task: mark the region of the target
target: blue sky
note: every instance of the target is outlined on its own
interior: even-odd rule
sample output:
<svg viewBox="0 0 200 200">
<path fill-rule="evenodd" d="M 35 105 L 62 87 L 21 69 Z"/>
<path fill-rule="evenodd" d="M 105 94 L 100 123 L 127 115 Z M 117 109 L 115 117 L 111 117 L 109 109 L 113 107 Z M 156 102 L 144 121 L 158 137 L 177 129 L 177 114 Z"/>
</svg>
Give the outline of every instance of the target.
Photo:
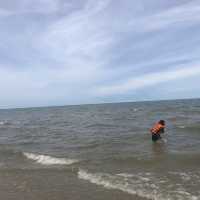
<svg viewBox="0 0 200 200">
<path fill-rule="evenodd" d="M 55 0 L 20 0 L 16 1 L 10 0 L 5 1 L 0 0 L 0 39 L 0 87 L 1 93 L 0 108 L 59 105 L 93 103 L 166 99 L 187 98 L 200 97 L 200 0 L 175 0 L 171 1 L 161 0 Z"/>
</svg>

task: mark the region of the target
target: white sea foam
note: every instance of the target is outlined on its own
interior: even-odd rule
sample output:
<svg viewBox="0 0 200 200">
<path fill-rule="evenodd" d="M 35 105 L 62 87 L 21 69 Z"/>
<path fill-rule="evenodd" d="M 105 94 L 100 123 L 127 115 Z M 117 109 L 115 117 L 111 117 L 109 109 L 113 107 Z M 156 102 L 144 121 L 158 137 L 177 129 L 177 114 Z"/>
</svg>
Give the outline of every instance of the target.
<svg viewBox="0 0 200 200">
<path fill-rule="evenodd" d="M 129 181 L 125 182 L 121 179 L 121 175 L 125 175 L 127 179 L 127 177 L 132 177 L 132 175 L 124 174 L 112 175 L 100 173 L 94 174 L 89 173 L 83 170 L 79 170 L 78 175 L 79 178 L 82 179 L 86 180 L 92 183 L 99 185 L 101 185 L 108 189 L 117 189 L 127 193 L 135 195 L 146 198 L 147 199 L 155 199 L 155 198 L 141 187 L 143 186 L 137 183 L 136 182 L 135 186 L 128 182 Z M 155 190 L 154 192 L 156 192 Z"/>
<path fill-rule="evenodd" d="M 170 174 L 179 176 L 182 180 L 186 181 L 190 181 L 191 179 L 192 178 L 190 174 L 182 172 L 170 172 Z"/>
<path fill-rule="evenodd" d="M 131 194 L 136 195 L 143 198 L 155 200 L 198 200 L 200 197 L 198 196 L 193 195 L 183 187 L 185 185 L 182 185 L 179 187 L 171 182 L 165 177 L 159 180 L 158 178 L 154 178 L 152 174 L 148 174 L 144 173 L 132 174 L 123 173 L 114 175 L 103 173 L 90 173 L 84 170 L 80 169 L 78 173 L 78 178 L 86 180 L 97 185 L 100 185 L 108 189 L 116 189 Z"/>
<path fill-rule="evenodd" d="M 126 178 L 130 178 L 135 176 L 132 174 L 125 173 L 121 173 L 116 175 L 121 176 Z"/>
<path fill-rule="evenodd" d="M 78 161 L 74 159 L 58 158 L 46 155 L 42 155 L 30 153 L 23 153 L 25 157 L 27 157 L 29 159 L 36 161 L 36 162 L 41 164 L 44 165 L 70 165 L 74 163 L 78 162 Z"/>
<path fill-rule="evenodd" d="M 121 176 L 125 178 L 136 178 L 146 182 L 150 181 L 150 178 L 146 177 L 144 177 L 140 174 L 136 175 L 124 173 L 121 173 L 116 175 Z"/>
<path fill-rule="evenodd" d="M 200 184 L 200 174 L 189 172 L 185 173 L 187 172 L 169 172 L 169 174 L 171 174 L 180 178 L 184 181 L 194 181 L 199 184 Z"/>
</svg>

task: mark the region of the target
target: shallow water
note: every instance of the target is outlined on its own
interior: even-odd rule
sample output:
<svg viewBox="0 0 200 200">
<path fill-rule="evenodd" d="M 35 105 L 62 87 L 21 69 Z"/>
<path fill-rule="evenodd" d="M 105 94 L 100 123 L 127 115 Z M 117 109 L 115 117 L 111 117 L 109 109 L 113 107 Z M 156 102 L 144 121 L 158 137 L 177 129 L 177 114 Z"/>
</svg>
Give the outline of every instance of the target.
<svg viewBox="0 0 200 200">
<path fill-rule="evenodd" d="M 186 100 L 128 103 L 93 105 L 38 108 L 20 109 L 0 110 L 0 194 L 3 199 L 35 199 L 39 200 L 64 199 L 76 200 L 97 199 L 156 199 L 177 200 L 200 199 L 200 174 L 199 170 L 200 162 L 200 100 Z M 166 132 L 163 136 L 163 140 L 156 144 L 152 143 L 149 129 L 156 120 L 165 119 L 167 124 Z"/>
</svg>

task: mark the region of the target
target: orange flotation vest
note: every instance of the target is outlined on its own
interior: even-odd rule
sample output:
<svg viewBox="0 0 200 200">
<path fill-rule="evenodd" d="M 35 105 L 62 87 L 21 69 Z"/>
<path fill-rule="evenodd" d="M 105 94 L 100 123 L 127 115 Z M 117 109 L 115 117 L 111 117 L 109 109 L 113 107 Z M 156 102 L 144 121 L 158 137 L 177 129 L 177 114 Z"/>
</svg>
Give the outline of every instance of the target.
<svg viewBox="0 0 200 200">
<path fill-rule="evenodd" d="M 151 130 L 150 128 L 151 133 L 154 134 L 158 134 L 159 132 L 162 128 L 165 128 L 165 126 L 158 123 L 156 123 L 152 128 Z"/>
</svg>

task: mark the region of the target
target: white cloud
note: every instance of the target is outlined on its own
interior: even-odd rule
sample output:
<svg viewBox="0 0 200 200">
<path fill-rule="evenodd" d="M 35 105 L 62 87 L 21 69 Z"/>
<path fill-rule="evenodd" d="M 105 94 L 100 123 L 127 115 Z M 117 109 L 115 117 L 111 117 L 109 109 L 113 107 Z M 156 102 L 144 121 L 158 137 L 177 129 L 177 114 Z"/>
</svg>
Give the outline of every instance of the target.
<svg viewBox="0 0 200 200">
<path fill-rule="evenodd" d="M 173 26 L 177 28 L 182 26 L 185 27 L 186 25 L 190 25 L 193 23 L 200 23 L 200 5 L 198 1 L 193 1 L 195 2 L 183 4 L 182 6 L 178 6 L 162 12 L 154 14 L 150 16 L 142 17 L 139 19 L 135 20 L 131 20 L 129 23 L 129 28 L 133 29 L 137 32 L 145 32 L 154 31 L 167 28 L 173 28 L 170 26 Z"/>
<path fill-rule="evenodd" d="M 83 55 L 84 56 L 96 56 L 100 54 L 102 50 L 106 48 L 112 42 L 112 38 L 108 34 L 107 30 L 103 29 L 96 17 L 109 3 L 110 1 L 106 0 L 98 1 L 92 1 L 90 0 L 84 9 L 78 11 L 71 14 L 71 15 L 64 18 L 49 26 L 49 28 L 44 32 L 40 38 L 40 41 L 43 46 L 39 46 L 44 50 L 48 49 L 48 53 L 49 53 L 55 58 L 67 60 L 68 59 L 72 60 L 72 59 L 76 60 Z"/>
<path fill-rule="evenodd" d="M 106 57 L 107 57 L 106 53 L 112 45 L 113 39 L 109 34 L 107 30 L 102 28 L 100 21 L 99 15 L 105 7 L 109 5 L 110 1 L 106 0 L 100 1 L 90 1 L 80 10 L 75 12 L 70 15 L 59 20 L 52 24 L 40 35 L 36 38 L 35 47 L 37 49 L 44 55 L 51 58 L 54 61 L 59 63 L 53 70 L 62 71 L 62 77 L 66 77 L 66 79 L 71 80 L 74 84 L 79 83 L 83 86 L 85 82 L 89 82 L 92 84 L 94 79 L 101 76 L 102 70 L 102 66 L 104 66 L 107 60 Z M 58 77 L 57 82 L 61 81 Z"/>
<path fill-rule="evenodd" d="M 90 89 L 92 83 L 95 83 L 98 78 L 98 74 L 101 74 L 101 72 L 97 73 L 96 69 L 91 68 L 86 70 L 76 71 L 80 69 L 66 69 L 62 68 L 58 69 L 53 69 L 43 68 L 35 70 L 33 69 L 25 69 L 21 70 L 13 69 L 10 65 L 8 68 L 0 67 L 0 73 L 1 77 L 0 82 L 0 88 L 2 96 L 0 103 L 5 102 L 19 101 L 23 102 L 25 100 L 28 102 L 32 102 L 40 100 L 45 100 L 51 102 L 53 98 L 58 98 L 67 99 L 68 97 L 76 99 L 79 99 L 79 95 L 84 92 L 85 95 Z M 80 98 L 84 99 L 85 97 Z"/>
<path fill-rule="evenodd" d="M 125 32 L 133 31 L 135 33 L 155 32 L 157 31 L 164 30 L 168 32 L 175 30 L 173 29 L 185 28 L 195 24 L 199 24 L 200 22 L 200 6 L 199 1 L 191 1 L 190 3 L 186 3 L 181 5 L 182 6 L 176 6 L 166 10 L 162 10 L 153 14 L 146 16 L 140 16 L 140 18 L 132 18 L 134 19 L 128 21 L 128 24 L 124 24 L 123 28 Z"/>
<path fill-rule="evenodd" d="M 147 87 L 159 84 L 160 83 L 166 82 L 174 80 L 183 79 L 188 77 L 200 75 L 200 64 L 196 64 L 191 67 L 192 66 L 185 66 L 181 68 L 180 67 L 172 70 L 164 71 L 160 72 L 150 73 L 137 77 L 130 78 L 127 80 L 123 82 L 111 85 L 95 88 L 94 90 L 95 95 L 108 95 L 119 94 L 123 94 L 127 92 L 133 91 Z"/>
</svg>

